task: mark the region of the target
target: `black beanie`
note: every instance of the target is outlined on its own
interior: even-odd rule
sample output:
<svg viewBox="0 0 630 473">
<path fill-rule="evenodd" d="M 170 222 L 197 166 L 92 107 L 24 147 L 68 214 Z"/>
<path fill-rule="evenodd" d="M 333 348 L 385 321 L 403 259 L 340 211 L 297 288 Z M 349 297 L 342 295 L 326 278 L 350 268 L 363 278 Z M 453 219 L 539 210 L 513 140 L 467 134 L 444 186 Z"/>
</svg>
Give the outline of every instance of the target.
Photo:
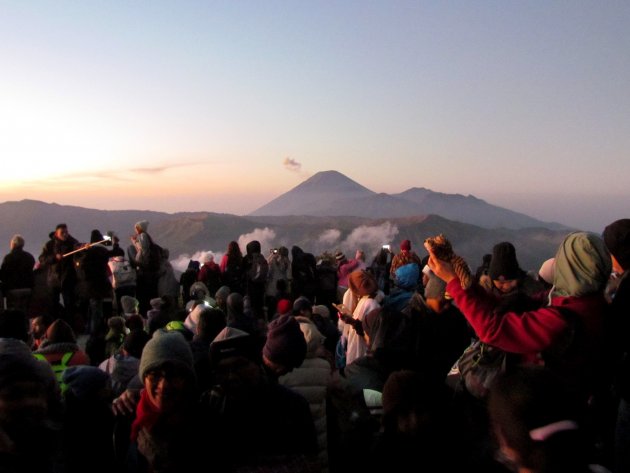
<svg viewBox="0 0 630 473">
<path fill-rule="evenodd" d="M 512 280 L 517 279 L 521 276 L 522 272 L 517 261 L 515 247 L 509 242 L 502 242 L 495 245 L 493 249 L 493 252 L 488 271 L 489 276 L 493 280 L 499 280 L 501 277 L 506 280 Z"/>
<path fill-rule="evenodd" d="M 604 242 L 609 251 L 615 258 L 624 270 L 630 269 L 630 219 L 621 219 L 612 223 L 606 227 L 603 233 Z"/>
</svg>

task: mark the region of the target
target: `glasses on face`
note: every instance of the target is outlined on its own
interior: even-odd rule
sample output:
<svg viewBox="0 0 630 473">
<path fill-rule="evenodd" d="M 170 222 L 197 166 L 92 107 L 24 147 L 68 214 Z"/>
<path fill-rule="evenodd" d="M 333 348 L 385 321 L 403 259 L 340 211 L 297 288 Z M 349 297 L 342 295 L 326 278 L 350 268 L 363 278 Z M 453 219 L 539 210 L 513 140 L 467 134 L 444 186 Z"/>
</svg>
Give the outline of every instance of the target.
<svg viewBox="0 0 630 473">
<path fill-rule="evenodd" d="M 168 368 L 162 368 L 164 369 L 159 369 L 148 371 L 144 377 L 152 383 L 157 383 L 162 380 L 165 379 L 172 382 L 182 382 L 186 380 L 188 376 L 185 373 L 178 369 Z"/>
</svg>

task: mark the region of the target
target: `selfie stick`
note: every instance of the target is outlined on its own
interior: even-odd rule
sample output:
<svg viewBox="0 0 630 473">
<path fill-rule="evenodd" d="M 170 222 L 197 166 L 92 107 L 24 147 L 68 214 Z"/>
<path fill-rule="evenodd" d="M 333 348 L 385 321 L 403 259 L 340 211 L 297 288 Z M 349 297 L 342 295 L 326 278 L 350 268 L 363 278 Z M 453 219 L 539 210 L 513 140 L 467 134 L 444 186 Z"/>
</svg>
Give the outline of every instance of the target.
<svg viewBox="0 0 630 473">
<path fill-rule="evenodd" d="M 105 236 L 104 239 L 87 245 L 80 248 L 64 254 L 63 253 L 62 258 L 64 258 L 73 254 L 80 252 L 98 244 L 104 243 L 111 240 L 111 236 Z"/>
</svg>

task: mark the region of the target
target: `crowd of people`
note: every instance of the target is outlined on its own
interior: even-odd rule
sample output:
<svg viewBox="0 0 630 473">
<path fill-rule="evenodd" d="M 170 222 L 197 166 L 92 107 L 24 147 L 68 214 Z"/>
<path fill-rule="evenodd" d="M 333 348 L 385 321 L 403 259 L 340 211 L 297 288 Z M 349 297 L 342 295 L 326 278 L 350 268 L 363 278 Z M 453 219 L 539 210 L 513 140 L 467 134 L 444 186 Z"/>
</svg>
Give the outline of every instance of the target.
<svg viewBox="0 0 630 473">
<path fill-rule="evenodd" d="M 119 238 L 92 230 L 90 242 L 82 243 L 70 235 L 66 224 L 57 225 L 37 258 L 24 250 L 24 238 L 15 235 L 0 268 L 0 472 L 179 472 L 192 470 L 230 472 L 370 472 L 423 470 L 505 472 L 630 472 L 630 218 L 614 221 L 600 233 L 571 232 L 535 272 L 521 269 L 514 244 L 498 241 L 474 271 L 424 241 L 433 235 L 418 235 L 419 254 L 407 238 L 394 251 L 386 244 L 370 262 L 361 247 L 351 257 L 338 249 L 316 256 L 297 246 L 274 248 L 265 256 L 258 240 L 249 241 L 243 251 L 234 240 L 218 262 L 211 253 L 176 277 L 167 252 L 148 233 L 149 222 L 139 220 L 127 249 L 121 248 Z M 502 355 L 491 380 L 479 390 L 457 369 L 464 354 L 479 348 Z"/>
</svg>

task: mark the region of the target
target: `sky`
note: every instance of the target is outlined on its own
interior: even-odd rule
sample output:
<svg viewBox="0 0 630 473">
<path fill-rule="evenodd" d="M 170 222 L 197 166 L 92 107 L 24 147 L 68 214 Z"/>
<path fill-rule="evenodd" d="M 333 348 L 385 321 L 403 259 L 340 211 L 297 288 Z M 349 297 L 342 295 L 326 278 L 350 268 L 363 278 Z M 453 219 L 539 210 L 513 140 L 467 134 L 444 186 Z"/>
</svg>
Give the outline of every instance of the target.
<svg viewBox="0 0 630 473">
<path fill-rule="evenodd" d="M 412 187 L 425 187 L 439 192 L 469 194 L 540 219 L 594 231 L 619 218 L 630 218 L 630 2 L 617 1 L 314 1 L 154 1 L 148 2 L 0 1 L 0 201 L 31 199 L 107 210 L 206 211 L 246 215 L 320 171 L 336 170 L 376 192 L 398 193 Z"/>
</svg>

